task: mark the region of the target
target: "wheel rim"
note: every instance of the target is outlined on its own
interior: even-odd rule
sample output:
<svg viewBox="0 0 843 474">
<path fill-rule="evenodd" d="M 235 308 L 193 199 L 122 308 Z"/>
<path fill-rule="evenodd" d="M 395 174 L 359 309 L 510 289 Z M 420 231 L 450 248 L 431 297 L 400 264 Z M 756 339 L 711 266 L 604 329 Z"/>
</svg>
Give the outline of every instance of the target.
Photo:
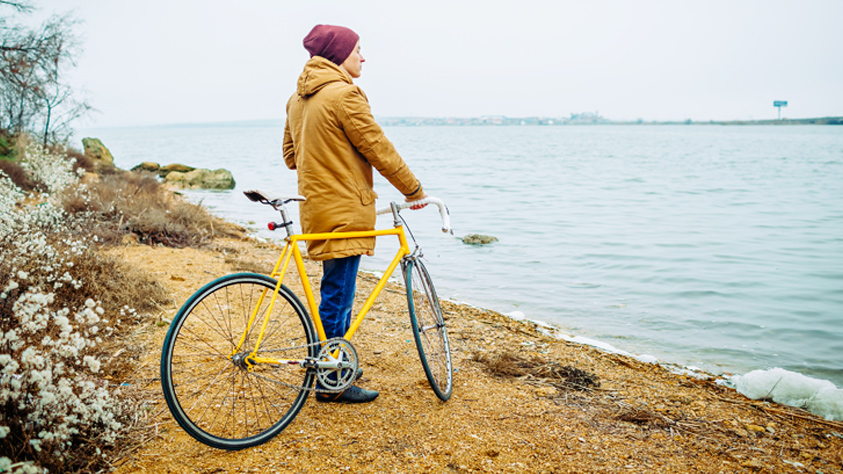
<svg viewBox="0 0 843 474">
<path fill-rule="evenodd" d="M 169 371 L 176 410 L 184 419 L 183 427 L 196 438 L 206 443 L 210 440 L 224 445 L 228 441 L 235 441 L 234 448 L 239 448 L 241 440 L 251 440 L 258 444 L 273 436 L 294 418 L 308 393 L 297 388 L 313 380 L 299 366 L 285 365 L 251 364 L 247 357 L 254 348 L 263 318 L 269 306 L 274 284 L 262 279 L 240 279 L 224 283 L 206 292 L 190 306 L 187 315 L 181 318 L 172 338 Z M 293 303 L 279 293 L 267 325 L 259 356 L 293 359 L 302 359 L 308 356 L 308 329 L 300 318 Z M 262 294 L 265 294 L 254 325 L 237 354 L 232 354 Z"/>
<path fill-rule="evenodd" d="M 415 320 L 414 334 L 418 343 L 429 381 L 439 397 L 445 400 L 450 396 L 452 384 L 452 369 L 450 356 L 449 343 L 441 310 L 432 282 L 426 270 L 419 261 L 415 261 L 412 265 L 412 286 L 413 292 L 412 301 Z"/>
</svg>

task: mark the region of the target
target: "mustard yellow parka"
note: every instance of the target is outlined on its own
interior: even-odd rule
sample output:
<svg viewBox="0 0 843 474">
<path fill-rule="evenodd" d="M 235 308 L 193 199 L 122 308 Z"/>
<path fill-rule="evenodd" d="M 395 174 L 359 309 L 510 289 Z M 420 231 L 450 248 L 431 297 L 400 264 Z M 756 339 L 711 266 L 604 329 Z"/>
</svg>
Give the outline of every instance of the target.
<svg viewBox="0 0 843 474">
<path fill-rule="evenodd" d="M 370 230 L 374 228 L 376 218 L 375 200 L 377 196 L 373 189 L 373 167 L 410 200 L 421 198 L 424 194 L 420 184 L 373 118 L 367 97 L 344 70 L 325 58 L 314 56 L 307 63 L 298 80 L 296 93 L 288 100 L 283 149 L 284 160 L 287 166 L 298 173 L 298 192 L 307 199 L 300 204 L 300 216 L 303 233 L 313 233 Z M 355 255 L 373 255 L 375 238 L 362 238 L 345 240 L 309 241 L 307 247 L 309 256 L 317 260 L 340 258 Z"/>
</svg>

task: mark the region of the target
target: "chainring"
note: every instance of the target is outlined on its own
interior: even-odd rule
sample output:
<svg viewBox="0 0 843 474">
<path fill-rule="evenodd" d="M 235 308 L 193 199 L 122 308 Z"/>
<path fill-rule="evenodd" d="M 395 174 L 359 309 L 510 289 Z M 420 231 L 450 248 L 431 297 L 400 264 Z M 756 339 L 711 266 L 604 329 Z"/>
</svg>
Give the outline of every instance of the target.
<svg viewBox="0 0 843 474">
<path fill-rule="evenodd" d="M 316 370 L 317 381 L 323 390 L 330 392 L 340 392 L 348 388 L 355 380 L 359 365 L 359 361 L 357 353 L 351 342 L 342 338 L 332 338 L 323 345 L 317 357 L 321 367 Z M 324 363 L 329 363 L 332 367 L 324 367 Z"/>
</svg>

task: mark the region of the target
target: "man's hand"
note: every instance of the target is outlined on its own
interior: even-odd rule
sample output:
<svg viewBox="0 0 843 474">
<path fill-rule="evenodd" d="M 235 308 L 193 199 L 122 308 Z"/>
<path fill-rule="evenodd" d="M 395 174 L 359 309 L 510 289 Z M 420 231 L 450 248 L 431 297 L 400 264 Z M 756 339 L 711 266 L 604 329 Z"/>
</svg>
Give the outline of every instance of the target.
<svg viewBox="0 0 843 474">
<path fill-rule="evenodd" d="M 425 203 L 423 204 L 411 205 L 410 208 L 412 210 L 418 210 L 423 208 L 427 206 L 429 204 Z M 425 193 L 421 198 L 415 199 L 413 200 L 405 199 L 405 202 L 414 202 L 419 200 L 423 200 L 429 196 Z"/>
</svg>

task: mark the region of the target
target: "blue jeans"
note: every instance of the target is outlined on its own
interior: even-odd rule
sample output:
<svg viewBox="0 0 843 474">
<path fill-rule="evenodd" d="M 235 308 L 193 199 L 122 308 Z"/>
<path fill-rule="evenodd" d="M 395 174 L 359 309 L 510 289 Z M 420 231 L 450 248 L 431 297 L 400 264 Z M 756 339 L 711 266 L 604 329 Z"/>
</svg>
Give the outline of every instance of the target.
<svg viewBox="0 0 843 474">
<path fill-rule="evenodd" d="M 321 301 L 319 307 L 319 313 L 327 338 L 338 337 L 343 337 L 350 326 L 352 309 L 356 288 L 356 278 L 361 255 L 328 260 L 323 261 L 323 276 L 320 289 L 321 295 Z"/>
</svg>

